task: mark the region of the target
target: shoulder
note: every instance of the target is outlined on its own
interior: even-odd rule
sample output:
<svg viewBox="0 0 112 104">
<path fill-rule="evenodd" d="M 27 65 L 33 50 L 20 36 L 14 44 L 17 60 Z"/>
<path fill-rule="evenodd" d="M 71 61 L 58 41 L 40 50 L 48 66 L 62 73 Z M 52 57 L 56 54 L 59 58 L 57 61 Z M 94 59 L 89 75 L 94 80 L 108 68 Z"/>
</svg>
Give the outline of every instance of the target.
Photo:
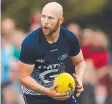
<svg viewBox="0 0 112 104">
<path fill-rule="evenodd" d="M 67 44 L 72 45 L 74 44 L 72 43 L 76 43 L 79 42 L 78 39 L 74 33 L 63 27 L 61 27 L 61 31 L 65 37 L 65 38 L 67 42 Z"/>
<path fill-rule="evenodd" d="M 77 38 L 75 34 L 67 29 L 63 27 L 61 27 L 61 30 L 65 36 L 69 41 L 75 41 L 76 40 L 77 42 Z"/>
<path fill-rule="evenodd" d="M 38 38 L 41 28 L 39 28 L 34 31 L 28 34 L 28 36 L 26 36 L 26 37 L 23 41 L 21 46 L 24 47 L 30 47 L 35 46 L 36 42 L 37 42 Z"/>
<path fill-rule="evenodd" d="M 67 46 L 69 50 L 69 56 L 76 56 L 80 51 L 80 45 L 78 40 L 74 33 L 73 33 L 70 31 L 64 28 L 62 28 L 61 31 L 62 31 L 65 38 L 64 38 Z"/>
</svg>

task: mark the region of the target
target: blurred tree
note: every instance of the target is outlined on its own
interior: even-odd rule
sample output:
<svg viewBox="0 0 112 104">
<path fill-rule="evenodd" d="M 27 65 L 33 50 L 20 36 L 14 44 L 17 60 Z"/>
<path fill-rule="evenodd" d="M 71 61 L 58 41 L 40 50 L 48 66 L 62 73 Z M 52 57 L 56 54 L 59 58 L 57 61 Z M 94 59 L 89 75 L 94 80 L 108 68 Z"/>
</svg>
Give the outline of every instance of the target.
<svg viewBox="0 0 112 104">
<path fill-rule="evenodd" d="M 64 12 L 65 20 L 67 21 L 74 18 L 74 19 L 93 14 L 100 12 L 101 10 L 108 1 L 109 0 L 2 0 L 1 3 L 2 4 L 1 7 L 2 7 L 1 9 L 2 19 L 6 17 L 10 17 L 14 19 L 16 21 L 17 25 L 23 28 L 27 26 L 29 22 L 30 17 L 32 13 L 35 8 L 39 8 L 39 9 L 44 6 L 44 5 L 50 1 L 56 1 L 60 3 L 63 7 L 64 8 Z"/>
</svg>

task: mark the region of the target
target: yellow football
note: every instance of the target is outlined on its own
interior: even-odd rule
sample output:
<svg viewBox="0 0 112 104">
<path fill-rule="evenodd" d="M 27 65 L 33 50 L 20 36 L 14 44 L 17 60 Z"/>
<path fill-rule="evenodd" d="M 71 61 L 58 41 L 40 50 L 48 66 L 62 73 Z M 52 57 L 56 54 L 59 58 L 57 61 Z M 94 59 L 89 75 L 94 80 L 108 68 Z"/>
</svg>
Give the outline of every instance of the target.
<svg viewBox="0 0 112 104">
<path fill-rule="evenodd" d="M 54 85 L 58 85 L 56 88 L 56 90 L 57 92 L 62 94 L 63 93 L 69 93 L 67 94 L 72 95 L 75 90 L 76 84 L 74 79 L 69 73 L 63 72 L 65 73 L 62 73 L 55 77 L 54 84 Z"/>
</svg>

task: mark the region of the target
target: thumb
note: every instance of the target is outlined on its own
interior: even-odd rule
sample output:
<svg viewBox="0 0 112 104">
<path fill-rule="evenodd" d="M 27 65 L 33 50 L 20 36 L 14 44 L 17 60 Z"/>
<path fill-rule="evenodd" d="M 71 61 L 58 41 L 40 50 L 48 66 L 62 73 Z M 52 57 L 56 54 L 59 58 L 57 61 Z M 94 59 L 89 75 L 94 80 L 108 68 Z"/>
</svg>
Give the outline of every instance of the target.
<svg viewBox="0 0 112 104">
<path fill-rule="evenodd" d="M 51 88 L 56 89 L 58 86 L 58 84 L 56 84 Z"/>
<path fill-rule="evenodd" d="M 77 80 L 77 77 L 75 73 L 73 73 L 74 79 Z"/>
</svg>

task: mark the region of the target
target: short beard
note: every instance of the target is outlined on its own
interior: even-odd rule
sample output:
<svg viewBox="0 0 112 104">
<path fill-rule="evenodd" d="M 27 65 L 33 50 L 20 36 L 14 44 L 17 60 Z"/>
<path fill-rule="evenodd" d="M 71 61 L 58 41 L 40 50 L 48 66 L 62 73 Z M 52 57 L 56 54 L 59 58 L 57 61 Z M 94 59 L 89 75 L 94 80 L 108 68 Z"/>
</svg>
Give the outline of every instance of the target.
<svg viewBox="0 0 112 104">
<path fill-rule="evenodd" d="M 51 36 L 58 30 L 59 26 L 59 18 L 54 28 L 52 30 L 51 29 L 47 35 L 44 33 L 43 28 L 42 29 L 42 30 L 44 34 L 44 35 L 49 36 Z M 41 24 L 41 26 L 42 26 L 42 25 Z"/>
</svg>

